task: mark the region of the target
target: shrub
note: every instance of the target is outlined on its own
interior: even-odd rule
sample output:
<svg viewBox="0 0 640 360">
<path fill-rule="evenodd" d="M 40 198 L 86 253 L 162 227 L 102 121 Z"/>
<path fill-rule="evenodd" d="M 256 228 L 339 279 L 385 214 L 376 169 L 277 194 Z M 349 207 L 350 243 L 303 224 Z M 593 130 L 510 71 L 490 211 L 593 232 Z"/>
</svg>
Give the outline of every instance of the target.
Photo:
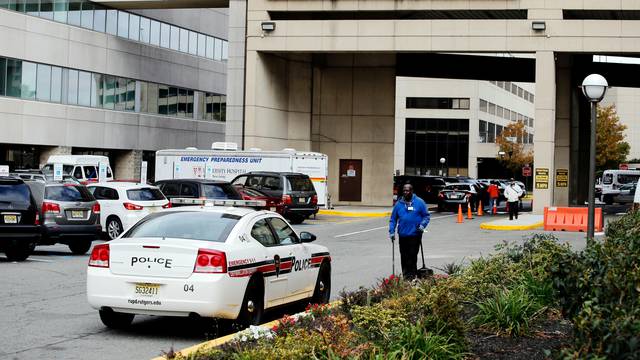
<svg viewBox="0 0 640 360">
<path fill-rule="evenodd" d="M 388 359 L 432 359 L 436 360 L 443 359 L 463 359 L 466 355 L 464 346 L 456 341 L 453 335 L 447 333 L 444 327 L 434 329 L 429 324 L 422 322 L 418 322 L 417 324 L 400 328 L 394 335 L 388 346 L 387 352 L 383 358 Z"/>
<path fill-rule="evenodd" d="M 527 333 L 531 320 L 540 313 L 543 308 L 537 305 L 522 287 L 511 290 L 503 290 L 496 293 L 494 297 L 489 298 L 476 304 L 478 308 L 478 314 L 471 319 L 471 322 L 485 329 L 494 331 L 499 334 L 506 334 L 512 336 L 520 336 Z"/>
<path fill-rule="evenodd" d="M 389 308 L 380 303 L 369 306 L 357 306 L 352 308 L 352 321 L 357 330 L 368 340 L 377 341 L 383 341 L 388 339 L 389 333 L 395 329 L 403 326 L 407 321 L 407 315 L 403 309 L 399 308 Z"/>
<path fill-rule="evenodd" d="M 453 263 L 449 263 L 445 264 L 442 268 L 437 268 L 437 269 L 442 271 L 446 274 L 450 276 L 457 275 L 461 273 L 463 269 L 463 263 L 461 262 L 451 262 Z"/>
</svg>

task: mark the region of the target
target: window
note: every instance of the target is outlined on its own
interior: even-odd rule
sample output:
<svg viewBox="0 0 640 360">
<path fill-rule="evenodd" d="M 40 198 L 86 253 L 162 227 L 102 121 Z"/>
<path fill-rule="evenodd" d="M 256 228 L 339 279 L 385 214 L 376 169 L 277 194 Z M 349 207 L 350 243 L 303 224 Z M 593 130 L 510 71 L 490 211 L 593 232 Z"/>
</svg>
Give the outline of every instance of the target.
<svg viewBox="0 0 640 360">
<path fill-rule="evenodd" d="M 197 32 L 189 31 L 189 48 L 188 52 L 193 55 L 197 55 L 198 51 L 198 36 Z"/>
<path fill-rule="evenodd" d="M 74 169 L 73 177 L 75 177 L 77 179 L 82 179 L 83 177 L 83 172 L 81 167 L 80 166 L 76 166 Z"/>
<path fill-rule="evenodd" d="M 44 101 L 51 101 L 51 66 L 39 64 L 37 66 L 37 83 L 36 90 L 37 88 L 36 99 Z"/>
<path fill-rule="evenodd" d="M 503 126 L 499 125 L 496 125 L 496 137 L 500 136 L 503 130 Z"/>
<path fill-rule="evenodd" d="M 79 72 L 78 89 L 78 105 L 86 106 L 90 106 L 91 102 L 91 73 L 82 71 Z"/>
<path fill-rule="evenodd" d="M 187 91 L 186 89 L 178 89 L 178 108 L 177 115 L 181 117 L 185 117 L 187 104 L 186 105 Z"/>
<path fill-rule="evenodd" d="M 306 191 L 304 192 L 314 191 L 314 187 L 311 181 L 308 176 L 287 176 L 286 178 L 288 183 L 288 187 L 293 191 Z"/>
<path fill-rule="evenodd" d="M 226 41 L 222 41 L 222 59 L 224 60 L 228 59 L 228 42 Z"/>
<path fill-rule="evenodd" d="M 511 86 L 511 93 L 515 95 L 517 95 L 517 92 L 518 86 L 512 83 Z"/>
<path fill-rule="evenodd" d="M 230 232 L 237 223 L 240 217 L 228 214 L 204 212 L 186 212 L 167 212 L 154 214 L 139 222 L 123 235 L 124 238 L 145 238 L 149 237 L 166 238 L 218 242 L 225 242 Z"/>
<path fill-rule="evenodd" d="M 524 95 L 523 91 L 524 91 L 522 88 L 518 87 L 518 96 L 522 98 L 524 96 L 523 93 Z"/>
<path fill-rule="evenodd" d="M 167 110 L 167 114 L 170 115 L 175 115 L 177 114 L 178 106 L 178 88 L 176 87 L 169 87 L 168 89 Z"/>
<path fill-rule="evenodd" d="M 529 125 L 530 127 L 534 127 L 534 120 L 535 119 L 531 118 L 529 120 L 530 125 Z"/>
<path fill-rule="evenodd" d="M 6 87 L 6 95 L 13 97 L 20 97 L 22 88 L 21 86 L 22 78 L 22 61 L 13 59 L 7 59 L 7 64 Z"/>
<path fill-rule="evenodd" d="M 513 121 L 517 121 L 517 115 L 518 115 L 515 111 L 511 111 L 511 116 L 510 120 Z"/>
<path fill-rule="evenodd" d="M 182 184 L 181 187 L 180 196 L 189 197 L 196 197 L 198 193 L 196 184 Z"/>
<path fill-rule="evenodd" d="M 40 17 L 48 19 L 53 19 L 53 0 L 40 0 Z"/>
<path fill-rule="evenodd" d="M 103 85 L 102 74 L 92 73 L 91 82 L 91 106 L 101 108 L 103 103 L 103 94 L 102 96 L 103 91 L 102 87 Z"/>
<path fill-rule="evenodd" d="M 159 21 L 151 20 L 150 25 L 150 42 L 151 44 L 156 46 L 160 46 L 160 25 Z"/>
<path fill-rule="evenodd" d="M 81 20 L 81 0 L 69 0 L 68 5 L 68 16 L 67 14 L 68 19 L 67 22 L 72 25 L 79 26 L 80 26 Z"/>
<path fill-rule="evenodd" d="M 6 67 L 7 59 L 3 58 L 0 58 L 0 96 L 1 96 L 5 95 L 6 83 Z"/>
<path fill-rule="evenodd" d="M 140 42 L 147 43 L 151 42 L 150 41 L 150 19 L 142 17 L 141 17 L 139 22 L 140 38 Z"/>
<path fill-rule="evenodd" d="M 24 0 L 25 8 L 25 12 L 29 15 L 38 16 L 39 14 L 39 0 Z"/>
<path fill-rule="evenodd" d="M 21 88 L 22 86 L 21 97 L 24 99 L 35 99 L 36 89 L 36 77 L 37 79 L 36 65 L 35 63 L 27 62 L 22 62 L 22 77 Z"/>
<path fill-rule="evenodd" d="M 158 100 L 159 96 L 158 91 L 158 84 L 153 83 L 149 83 L 148 86 L 148 93 L 147 108 L 149 113 L 153 114 L 157 114 L 158 112 Z"/>
<path fill-rule="evenodd" d="M 146 82 L 140 81 L 140 107 L 139 112 L 144 113 L 148 113 L 148 106 L 147 108 L 148 100 L 148 83 Z"/>
<path fill-rule="evenodd" d="M 93 29 L 94 11 L 94 5 L 92 2 L 88 1 L 83 1 L 81 5 L 82 10 L 81 13 L 81 26 L 88 29 Z"/>
<path fill-rule="evenodd" d="M 140 18 L 138 15 L 130 14 L 129 17 L 129 31 L 128 38 L 132 40 L 137 41 L 139 40 L 140 30 Z"/>
<path fill-rule="evenodd" d="M 279 177 L 268 176 L 264 177 L 263 178 L 262 188 L 269 190 L 281 190 L 283 189 L 282 184 Z"/>
<path fill-rule="evenodd" d="M 84 174 L 86 179 L 97 179 L 98 177 L 98 172 L 95 166 L 84 166 Z"/>
<path fill-rule="evenodd" d="M 214 38 L 209 36 L 207 36 L 206 39 L 206 57 L 210 59 L 213 59 L 214 57 Z"/>
<path fill-rule="evenodd" d="M 105 32 L 106 24 L 106 10 L 97 8 L 94 11 L 94 16 L 93 27 L 94 31 Z"/>
<path fill-rule="evenodd" d="M 496 105 L 492 103 L 489 103 L 489 113 L 493 115 L 497 114 L 496 113 Z"/>
<path fill-rule="evenodd" d="M 530 96 L 530 100 L 533 104 L 535 101 L 534 94 L 531 94 Z"/>
<path fill-rule="evenodd" d="M 460 101 L 460 109 L 470 109 L 470 99 L 468 98 L 461 98 Z"/>
<path fill-rule="evenodd" d="M 486 143 L 487 141 L 487 122 L 482 120 L 479 120 L 479 132 L 480 142 L 482 143 Z"/>
<path fill-rule="evenodd" d="M 495 141 L 495 124 L 489 122 L 488 124 L 488 128 L 487 133 L 488 133 L 487 140 L 488 143 L 494 143 Z"/>
<path fill-rule="evenodd" d="M 135 99 L 136 81 L 132 79 L 128 79 L 127 82 L 126 101 L 126 105 L 125 110 L 128 111 L 135 111 Z"/>
<path fill-rule="evenodd" d="M 487 112 L 488 108 L 488 106 L 487 101 L 480 99 L 479 106 L 480 111 Z"/>
<path fill-rule="evenodd" d="M 220 102 L 220 121 L 225 122 L 226 120 L 226 96 L 222 95 L 224 96 L 220 96 L 221 101 Z"/>
<path fill-rule="evenodd" d="M 158 113 L 164 115 L 168 114 L 168 99 L 169 93 L 168 86 L 164 85 L 158 85 L 159 90 L 158 103 Z"/>
<path fill-rule="evenodd" d="M 193 118 L 194 106 L 194 91 L 192 90 L 187 90 L 186 109 L 186 117 L 189 118 Z"/>
<path fill-rule="evenodd" d="M 115 110 L 124 111 L 126 102 L 126 97 L 127 79 L 121 78 L 116 78 L 116 83 L 115 92 L 114 96 Z"/>
<path fill-rule="evenodd" d="M 170 26 L 167 24 L 161 23 L 160 26 L 160 46 L 166 48 L 170 48 Z"/>
<path fill-rule="evenodd" d="M 203 57 L 205 57 L 206 53 L 206 36 L 203 34 L 197 34 L 197 55 Z"/>
<path fill-rule="evenodd" d="M 92 201 L 95 199 L 84 186 L 47 186 L 45 189 L 44 199 L 48 200 L 59 201 L 82 202 Z"/>
<path fill-rule="evenodd" d="M 253 238 L 264 246 L 268 247 L 269 246 L 273 246 L 277 244 L 276 240 L 271 230 L 266 221 L 263 219 L 256 222 L 252 228 L 251 235 Z"/>
<path fill-rule="evenodd" d="M 177 51 L 180 50 L 180 31 L 178 27 L 174 26 L 170 26 L 170 48 Z"/>
<path fill-rule="evenodd" d="M 214 59 L 215 60 L 222 60 L 222 41 L 219 39 L 215 38 Z"/>
<path fill-rule="evenodd" d="M 504 112 L 504 108 L 503 108 L 500 106 L 496 106 L 496 116 L 500 117 L 501 119 L 503 116 Z"/>
<path fill-rule="evenodd" d="M 285 245 L 294 244 L 299 242 L 297 236 L 293 230 L 280 218 L 273 217 L 268 219 L 276 234 L 278 239 L 277 239 L 280 245 Z"/>
<path fill-rule="evenodd" d="M 175 183 L 167 183 L 165 184 L 161 184 L 161 189 L 163 193 L 167 196 L 179 196 L 180 192 L 180 185 Z"/>
<path fill-rule="evenodd" d="M 117 35 L 121 37 L 128 38 L 129 30 L 129 14 L 125 12 L 121 11 L 118 11 L 118 28 Z"/>
<path fill-rule="evenodd" d="M 202 190 L 204 192 L 200 195 L 209 199 L 241 199 L 238 194 L 235 190 L 232 185 L 228 184 L 202 184 Z"/>
<path fill-rule="evenodd" d="M 180 40 L 179 47 L 179 51 L 184 52 L 186 52 L 185 53 L 189 51 L 189 31 L 185 29 L 179 28 L 179 42 Z"/>
<path fill-rule="evenodd" d="M 112 76 L 107 75 L 102 78 L 104 79 L 103 84 L 103 108 L 108 109 L 114 109 L 116 101 L 115 96 L 115 89 L 117 84 L 116 82 L 116 78 Z"/>
<path fill-rule="evenodd" d="M 118 27 L 118 11 L 116 10 L 107 10 L 106 17 L 106 32 L 109 34 L 113 35 L 117 35 Z"/>
<path fill-rule="evenodd" d="M 146 201 L 165 200 L 166 198 L 159 189 L 151 188 L 143 188 L 139 189 L 126 190 L 127 196 L 129 200 L 136 201 Z"/>
<path fill-rule="evenodd" d="M 118 200 L 119 198 L 118 192 L 114 189 L 103 187 L 92 187 L 87 189 L 91 192 L 97 200 Z"/>
<path fill-rule="evenodd" d="M 54 0 L 54 15 L 53 19 L 58 22 L 67 23 L 68 5 L 68 1 L 66 0 Z"/>
</svg>

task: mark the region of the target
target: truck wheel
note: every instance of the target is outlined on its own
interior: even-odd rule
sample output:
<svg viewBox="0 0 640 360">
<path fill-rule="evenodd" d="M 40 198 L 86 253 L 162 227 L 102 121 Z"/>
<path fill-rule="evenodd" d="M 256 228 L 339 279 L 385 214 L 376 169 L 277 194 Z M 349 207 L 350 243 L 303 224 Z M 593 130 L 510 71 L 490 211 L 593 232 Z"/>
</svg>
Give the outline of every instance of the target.
<svg viewBox="0 0 640 360">
<path fill-rule="evenodd" d="M 116 238 L 121 234 L 123 230 L 123 226 L 121 222 L 117 217 L 113 216 L 108 219 L 106 225 L 107 235 L 110 240 L 112 240 Z"/>
<path fill-rule="evenodd" d="M 104 325 L 110 328 L 115 329 L 121 329 L 129 326 L 133 320 L 135 316 L 134 314 L 122 313 L 117 312 L 110 310 L 99 310 L 99 314 L 100 318 Z"/>
<path fill-rule="evenodd" d="M 246 327 L 253 325 L 260 325 L 264 311 L 264 294 L 262 281 L 261 277 L 257 277 L 252 277 L 248 284 L 237 321 L 241 326 Z"/>
<path fill-rule="evenodd" d="M 32 246 L 30 242 L 25 244 L 21 243 L 13 242 L 5 249 L 5 254 L 9 261 L 23 261 L 27 259 L 32 252 L 31 248 Z"/>
<path fill-rule="evenodd" d="M 317 304 L 325 304 L 329 302 L 331 290 L 331 267 L 327 262 L 323 262 L 319 270 L 317 281 L 315 287 L 313 296 L 311 302 Z"/>
<path fill-rule="evenodd" d="M 79 240 L 73 242 L 68 245 L 71 252 L 75 255 L 82 255 L 86 253 L 91 248 L 92 242 L 91 240 Z"/>
</svg>

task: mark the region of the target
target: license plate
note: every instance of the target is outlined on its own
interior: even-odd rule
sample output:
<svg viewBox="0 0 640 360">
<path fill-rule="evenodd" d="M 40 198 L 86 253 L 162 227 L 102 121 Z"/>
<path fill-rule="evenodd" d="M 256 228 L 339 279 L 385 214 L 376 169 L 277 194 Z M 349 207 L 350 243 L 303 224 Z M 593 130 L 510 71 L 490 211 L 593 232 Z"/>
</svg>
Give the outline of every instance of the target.
<svg viewBox="0 0 640 360">
<path fill-rule="evenodd" d="M 270 207 L 270 211 L 276 212 L 274 211 L 276 211 L 276 207 Z"/>
<path fill-rule="evenodd" d="M 160 286 L 159 284 L 140 283 L 136 283 L 138 284 L 135 284 L 135 295 L 153 297 L 158 295 Z"/>
<path fill-rule="evenodd" d="M 150 213 L 154 213 L 158 211 L 158 208 L 156 207 L 151 206 L 153 207 L 147 207 L 148 212 Z"/>
<path fill-rule="evenodd" d="M 299 198 L 298 200 L 300 204 L 302 204 L 306 203 L 306 198 Z"/>
<path fill-rule="evenodd" d="M 71 217 L 74 218 L 84 218 L 84 212 L 82 211 L 71 211 Z"/>
<path fill-rule="evenodd" d="M 7 224 L 17 224 L 18 220 L 16 215 L 4 215 L 4 223 Z"/>
</svg>

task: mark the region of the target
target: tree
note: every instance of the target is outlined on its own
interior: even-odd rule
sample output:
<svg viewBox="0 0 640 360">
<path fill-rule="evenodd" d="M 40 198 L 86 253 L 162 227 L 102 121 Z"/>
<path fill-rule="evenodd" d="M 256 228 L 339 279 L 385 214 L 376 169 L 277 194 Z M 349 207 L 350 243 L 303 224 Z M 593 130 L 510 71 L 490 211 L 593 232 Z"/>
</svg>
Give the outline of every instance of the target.
<svg viewBox="0 0 640 360">
<path fill-rule="evenodd" d="M 502 132 L 496 139 L 496 143 L 499 148 L 499 152 L 504 152 L 504 155 L 499 159 L 507 169 L 516 174 L 524 165 L 533 163 L 533 152 L 530 150 L 525 151 L 523 141 L 522 142 L 523 135 L 527 135 L 523 121 L 518 121 L 505 126 Z"/>
<path fill-rule="evenodd" d="M 624 141 L 625 136 L 624 131 L 627 127 L 620 123 L 620 119 L 616 111 L 614 103 L 611 105 L 598 107 L 597 112 L 596 135 L 596 170 L 617 169 L 620 163 L 624 163 L 630 151 L 630 145 Z"/>
</svg>

